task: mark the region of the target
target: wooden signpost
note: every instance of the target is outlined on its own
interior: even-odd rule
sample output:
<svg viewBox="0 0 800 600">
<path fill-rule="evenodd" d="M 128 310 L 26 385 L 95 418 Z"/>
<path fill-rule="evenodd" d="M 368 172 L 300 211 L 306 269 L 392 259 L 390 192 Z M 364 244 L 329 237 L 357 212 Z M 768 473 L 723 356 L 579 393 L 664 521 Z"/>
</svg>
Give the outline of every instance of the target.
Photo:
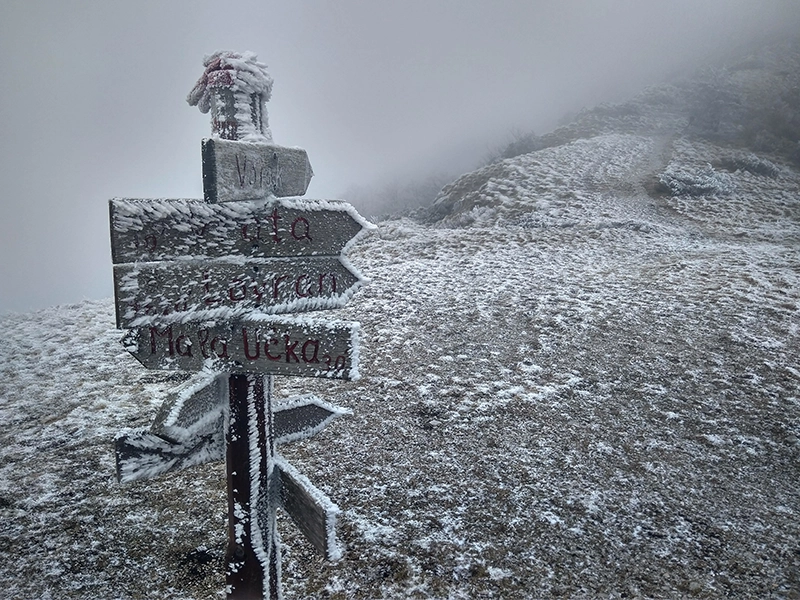
<svg viewBox="0 0 800 600">
<path fill-rule="evenodd" d="M 288 148 L 272 145 L 217 139 L 208 139 L 203 142 L 202 148 L 204 195 L 207 202 L 243 200 L 268 196 L 282 197 L 291 196 L 301 196 L 305 193 L 313 175 L 312 169 L 305 150 L 297 148 Z"/>
<path fill-rule="evenodd" d="M 118 299 L 118 326 L 129 327 L 149 321 L 155 316 L 160 322 L 180 320 L 189 314 L 193 318 L 213 318 L 221 313 L 228 317 L 259 312 L 269 314 L 274 313 L 295 312 L 342 307 L 364 283 L 358 274 L 334 257 L 314 257 L 304 260 L 299 258 L 267 259 L 243 262 L 172 261 L 164 263 L 137 263 L 114 266 L 116 295 Z"/>
<path fill-rule="evenodd" d="M 206 72 L 190 94 L 189 102 L 212 112 L 213 139 L 203 140 L 202 151 L 205 201 L 116 199 L 109 202 L 110 227 L 118 328 L 127 328 L 122 344 L 145 368 L 197 372 L 168 396 L 150 429 L 117 438 L 117 479 L 126 483 L 225 458 L 228 472 L 229 538 L 225 561 L 228 599 L 280 598 L 280 546 L 275 525 L 275 509 L 281 504 L 313 545 L 331 561 L 341 556 L 334 534 L 338 508 L 304 476 L 275 453 L 275 445 L 309 438 L 346 411 L 307 394 L 278 404 L 273 399 L 274 374 L 351 380 L 358 377 L 358 324 L 284 315 L 344 306 L 365 281 L 344 257 L 347 249 L 363 233 L 375 227 L 344 202 L 285 197 L 304 194 L 313 173 L 305 151 L 272 145 L 264 107 L 273 82 L 253 54 L 221 52 L 206 58 Z"/>
</svg>

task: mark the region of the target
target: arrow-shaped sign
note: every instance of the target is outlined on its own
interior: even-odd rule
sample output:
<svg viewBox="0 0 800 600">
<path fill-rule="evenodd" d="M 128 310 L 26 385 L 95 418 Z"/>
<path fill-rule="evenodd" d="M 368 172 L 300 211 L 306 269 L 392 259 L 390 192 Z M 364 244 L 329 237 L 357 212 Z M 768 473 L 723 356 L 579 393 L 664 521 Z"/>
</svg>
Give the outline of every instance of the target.
<svg viewBox="0 0 800 600">
<path fill-rule="evenodd" d="M 211 371 L 200 371 L 169 393 L 159 409 L 150 430 L 154 434 L 164 439 L 179 443 L 189 440 L 199 431 L 207 431 L 206 423 L 215 422 L 228 403 L 228 382 L 226 377 Z M 326 402 L 312 394 L 302 394 L 280 400 L 273 408 L 274 443 L 279 444 L 307 439 L 318 433 L 334 419 L 352 412 Z"/>
<path fill-rule="evenodd" d="M 209 430 L 209 423 L 216 424 L 228 402 L 228 377 L 212 371 L 204 370 L 194 374 L 187 380 L 169 393 L 159 409 L 150 430 L 151 433 L 176 444 L 186 443 Z"/>
<path fill-rule="evenodd" d="M 228 599 L 281 598 L 280 549 L 274 512 L 281 503 L 312 544 L 333 561 L 342 556 L 333 534 L 338 507 L 275 453 L 275 444 L 310 437 L 343 411 L 307 395 L 273 408 L 274 374 L 347 379 L 358 378 L 358 324 L 269 316 L 275 314 L 342 307 L 364 282 L 343 256 L 362 231 L 375 228 L 346 203 L 285 197 L 304 195 L 313 173 L 305 150 L 221 138 L 271 141 L 265 109 L 273 81 L 252 53 L 218 52 L 204 60 L 205 72 L 189 95 L 189 103 L 211 113 L 215 138 L 202 141 L 204 202 L 193 200 L 110 200 L 109 208 L 118 328 L 130 328 L 122 341 L 127 350 L 147 368 L 197 372 L 166 398 L 149 432 L 139 431 L 119 438 L 116 445 L 117 475 L 121 482 L 142 479 L 225 457 L 228 498 L 228 542 L 224 558 Z"/>
<path fill-rule="evenodd" d="M 207 431 L 202 432 L 198 431 L 194 437 L 182 443 L 175 443 L 148 432 L 143 431 L 120 437 L 116 440 L 117 479 L 121 482 L 127 482 L 143 479 L 149 479 L 162 474 L 222 459 L 225 454 L 224 428 L 221 413 L 218 422 L 210 424 Z"/>
<path fill-rule="evenodd" d="M 122 341 L 126 349 L 144 366 L 151 369 L 192 371 L 243 372 L 330 378 L 351 380 L 358 378 L 358 323 L 283 317 L 250 318 L 226 323 L 177 323 L 164 326 L 151 326 L 128 330 Z"/>
<path fill-rule="evenodd" d="M 116 442 L 117 478 L 122 482 L 151 478 L 166 473 L 205 463 L 224 459 L 226 446 L 225 437 L 225 417 L 223 409 L 228 399 L 228 377 L 209 371 L 203 371 L 193 376 L 169 394 L 159 410 L 150 431 L 141 431 L 119 437 Z"/>
<path fill-rule="evenodd" d="M 375 229 L 375 225 L 363 219 L 352 206 L 344 202 L 295 198 L 277 199 L 210 204 L 201 200 L 178 200 L 114 199 L 109 202 L 112 260 L 114 264 L 170 260 L 192 258 L 196 259 L 229 257 L 262 258 L 296 256 L 337 256 L 355 242 L 360 232 Z"/>
<path fill-rule="evenodd" d="M 288 148 L 274 145 L 217 139 L 203 139 L 202 146 L 203 182 L 205 199 L 209 202 L 222 202 L 261 198 L 269 196 L 283 197 L 290 196 L 301 196 L 305 193 L 313 175 L 313 171 L 305 150 L 298 148 Z"/>
<path fill-rule="evenodd" d="M 273 416 L 274 440 L 275 444 L 280 444 L 304 440 L 316 435 L 332 421 L 340 416 L 352 414 L 350 410 L 327 403 L 312 394 L 306 394 L 288 398 L 275 406 Z"/>
<path fill-rule="evenodd" d="M 117 314 L 117 326 L 121 328 L 188 320 L 209 320 L 221 316 L 228 319 L 251 314 L 270 314 L 305 311 L 343 307 L 365 282 L 343 257 L 256 259 L 237 263 L 198 261 L 194 260 L 116 265 L 114 271 Z"/>
<path fill-rule="evenodd" d="M 161 408 L 149 432 L 141 431 L 117 438 L 116 447 L 117 473 L 121 482 L 149 479 L 162 474 L 209 462 L 225 460 L 224 410 L 227 405 L 227 378 L 203 371 L 193 377 L 168 396 Z M 290 397 L 274 407 L 273 417 L 274 443 L 281 444 L 307 439 L 315 435 L 335 419 L 352 412 L 328 403 L 311 394 Z"/>
</svg>

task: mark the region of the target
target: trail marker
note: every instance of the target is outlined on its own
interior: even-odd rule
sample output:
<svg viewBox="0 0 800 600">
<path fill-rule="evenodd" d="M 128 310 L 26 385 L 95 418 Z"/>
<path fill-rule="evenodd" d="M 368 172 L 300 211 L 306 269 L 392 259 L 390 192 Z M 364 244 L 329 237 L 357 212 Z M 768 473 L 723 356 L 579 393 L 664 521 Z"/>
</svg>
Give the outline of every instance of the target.
<svg viewBox="0 0 800 600">
<path fill-rule="evenodd" d="M 358 324 L 277 315 L 342 307 L 365 282 L 343 255 L 361 233 L 375 227 L 344 202 L 287 197 L 304 195 L 313 173 L 305 150 L 274 146 L 267 123 L 266 105 L 273 82 L 253 53 L 218 52 L 205 59 L 206 70 L 186 100 L 212 115 L 212 139 L 202 142 L 204 201 L 115 199 L 108 203 L 118 328 L 127 328 L 123 346 L 148 369 L 195 371 L 191 378 L 167 396 L 150 430 L 120 436 L 116 443 L 117 475 L 122 483 L 142 479 L 225 458 L 227 465 L 229 519 L 226 558 L 227 597 L 231 600 L 281 597 L 280 551 L 274 514 L 281 504 L 311 543 L 331 561 L 342 556 L 335 538 L 335 519 L 340 510 L 302 474 L 275 453 L 275 444 L 307 439 L 346 411 L 306 394 L 277 405 L 273 398 L 273 375 L 354 379 L 358 377 Z"/>
<path fill-rule="evenodd" d="M 188 258 L 267 258 L 301 256 L 339 256 L 358 238 L 359 234 L 375 227 L 360 216 L 352 206 L 341 201 L 309 200 L 300 198 L 268 199 L 228 203 L 210 204 L 201 200 L 177 199 L 117 199 L 109 201 L 112 260 L 114 264 L 176 260 Z"/>
<path fill-rule="evenodd" d="M 244 200 L 272 195 L 277 197 L 298 196 L 305 194 L 313 173 L 306 151 L 298 148 L 288 148 L 271 145 L 215 139 L 208 139 L 203 142 L 202 149 L 204 197 L 209 202 Z"/>
<path fill-rule="evenodd" d="M 157 413 L 151 428 L 152 433 L 166 440 L 177 443 L 188 440 L 195 436 L 196 431 L 207 423 L 216 421 L 223 413 L 224 402 L 228 395 L 227 377 L 222 374 L 205 370 L 191 376 L 188 380 L 170 392 Z"/>
<path fill-rule="evenodd" d="M 217 395 L 220 389 L 215 383 L 176 404 L 179 394 L 171 394 L 162 409 L 178 413 L 170 420 L 158 414 L 149 432 L 143 431 L 119 437 L 116 444 L 117 477 L 122 482 L 149 479 L 165 473 L 181 470 L 193 466 L 225 459 L 225 434 L 224 419 L 227 407 L 223 401 L 228 399 Z M 278 445 L 310 438 L 340 416 L 350 414 L 348 410 L 331 405 L 312 395 L 304 395 L 290 398 L 273 407 L 274 444 Z M 224 385 L 227 396 L 227 377 L 216 380 Z M 314 488 L 314 498 L 323 494 Z"/>
<path fill-rule="evenodd" d="M 150 478 L 170 472 L 222 459 L 225 451 L 224 426 L 221 412 L 219 422 L 209 427 L 207 431 L 195 431 L 194 436 L 184 443 L 173 442 L 148 432 L 139 432 L 118 438 L 116 444 L 117 479 L 123 483 Z"/>
<path fill-rule="evenodd" d="M 191 371 L 210 369 L 221 372 L 239 372 L 347 379 L 358 378 L 357 363 L 358 325 L 354 323 L 277 317 L 221 323 L 196 323 L 157 325 L 129 330 L 123 339 L 123 345 L 141 364 L 149 369 Z"/>
<path fill-rule="evenodd" d="M 306 258 L 296 257 L 240 262 L 177 261 L 115 265 L 114 270 L 118 326 L 127 327 L 154 322 L 209 319 L 222 315 L 228 318 L 257 313 L 266 314 L 307 311 L 343 307 L 364 282 L 360 275 L 337 257 L 320 257 Z"/>
</svg>

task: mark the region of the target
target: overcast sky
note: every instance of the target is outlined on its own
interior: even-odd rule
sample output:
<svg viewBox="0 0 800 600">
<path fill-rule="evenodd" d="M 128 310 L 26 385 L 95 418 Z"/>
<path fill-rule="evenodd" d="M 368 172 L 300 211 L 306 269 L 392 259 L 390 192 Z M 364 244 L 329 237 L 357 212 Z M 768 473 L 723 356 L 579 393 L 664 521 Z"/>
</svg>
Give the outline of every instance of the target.
<svg viewBox="0 0 800 600">
<path fill-rule="evenodd" d="M 202 197 L 200 142 L 210 131 L 209 118 L 184 100 L 203 70 L 203 55 L 222 49 L 254 51 L 268 65 L 275 82 L 269 117 L 275 143 L 307 149 L 315 172 L 307 197 L 338 198 L 350 185 L 369 185 L 388 179 L 439 170 L 468 170 L 515 131 L 551 130 L 563 115 L 602 101 L 623 100 L 646 85 L 661 82 L 747 38 L 799 23 L 797 0 L 593 0 L 439 1 L 433 0 L 229 1 L 1 0 L 0 13 L 0 311 L 23 311 L 113 295 L 106 200 L 112 197 Z"/>
</svg>

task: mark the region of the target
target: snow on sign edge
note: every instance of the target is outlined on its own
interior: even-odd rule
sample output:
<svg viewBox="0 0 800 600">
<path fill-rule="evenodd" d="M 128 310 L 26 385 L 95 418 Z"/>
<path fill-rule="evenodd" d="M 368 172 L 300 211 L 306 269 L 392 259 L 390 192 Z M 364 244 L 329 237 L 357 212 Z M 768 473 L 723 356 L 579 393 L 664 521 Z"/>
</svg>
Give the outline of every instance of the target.
<svg viewBox="0 0 800 600">
<path fill-rule="evenodd" d="M 274 459 L 275 467 L 293 479 L 311 498 L 324 513 L 325 517 L 324 529 L 325 533 L 325 554 L 328 561 L 335 562 L 341 559 L 343 555 L 343 548 L 336 535 L 336 523 L 337 517 L 341 512 L 340 508 L 334 503 L 305 476 L 290 464 L 282 456 L 275 454 Z M 290 513 L 293 519 L 296 517 Z"/>
</svg>

